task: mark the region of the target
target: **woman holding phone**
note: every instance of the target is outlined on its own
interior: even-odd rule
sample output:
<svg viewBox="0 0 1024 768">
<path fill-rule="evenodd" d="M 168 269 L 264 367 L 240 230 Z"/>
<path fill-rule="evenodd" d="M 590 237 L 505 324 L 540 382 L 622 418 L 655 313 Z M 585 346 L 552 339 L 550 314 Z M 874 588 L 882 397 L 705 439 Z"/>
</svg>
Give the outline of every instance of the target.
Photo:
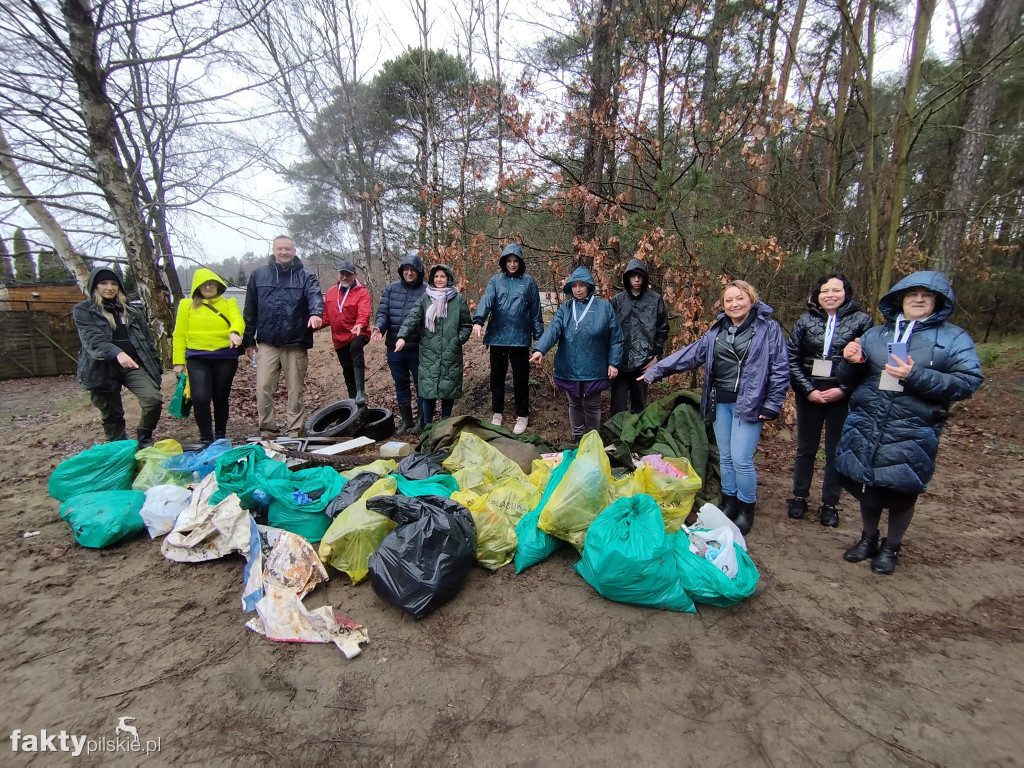
<svg viewBox="0 0 1024 768">
<path fill-rule="evenodd" d="M 845 560 L 855 563 L 871 558 L 872 572 L 890 575 L 896 567 L 903 537 L 913 516 L 918 495 L 924 492 L 933 474 L 938 444 L 951 403 L 971 397 L 983 381 L 978 354 L 967 332 L 947 321 L 954 308 L 954 294 L 948 279 L 940 272 L 922 271 L 911 274 L 892 287 L 878 303 L 886 324 L 873 327 L 845 347 L 838 371 L 840 385 L 853 389 L 848 417 L 836 451 L 835 464 L 845 488 L 859 500 L 863 526 L 860 541 L 844 553 Z M 879 526 L 883 509 L 889 509 L 887 536 L 879 542 Z"/>
</svg>

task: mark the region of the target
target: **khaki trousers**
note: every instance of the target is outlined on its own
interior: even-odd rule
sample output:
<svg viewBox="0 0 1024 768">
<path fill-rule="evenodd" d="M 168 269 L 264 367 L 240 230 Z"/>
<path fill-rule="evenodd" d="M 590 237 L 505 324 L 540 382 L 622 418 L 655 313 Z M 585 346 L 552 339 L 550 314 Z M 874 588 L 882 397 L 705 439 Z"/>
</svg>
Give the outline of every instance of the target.
<svg viewBox="0 0 1024 768">
<path fill-rule="evenodd" d="M 304 379 L 308 364 L 308 350 L 303 346 L 276 347 L 267 343 L 259 343 L 256 355 L 257 366 L 256 375 L 257 405 L 260 432 L 277 435 L 278 431 L 274 405 L 274 395 L 277 389 L 280 375 L 283 370 L 288 397 L 285 428 L 286 435 L 297 437 L 303 426 L 304 394 Z"/>
</svg>

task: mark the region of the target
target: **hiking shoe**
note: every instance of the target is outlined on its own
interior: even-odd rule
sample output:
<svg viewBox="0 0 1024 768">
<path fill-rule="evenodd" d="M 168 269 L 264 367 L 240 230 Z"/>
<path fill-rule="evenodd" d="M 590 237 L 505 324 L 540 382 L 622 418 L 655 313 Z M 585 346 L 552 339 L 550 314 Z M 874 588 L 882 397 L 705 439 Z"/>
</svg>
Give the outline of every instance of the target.
<svg viewBox="0 0 1024 768">
<path fill-rule="evenodd" d="M 796 497 L 789 500 L 788 513 L 789 518 L 796 520 L 800 520 L 804 518 L 808 510 L 807 499 L 802 497 Z"/>
<path fill-rule="evenodd" d="M 521 417 L 517 417 L 515 424 L 513 428 L 513 434 L 520 435 L 526 432 L 529 422 L 528 417 L 519 416 Z"/>
<path fill-rule="evenodd" d="M 838 527 L 839 523 L 839 516 L 837 508 L 834 505 L 822 504 L 818 510 L 820 525 L 828 527 Z"/>
<path fill-rule="evenodd" d="M 491 420 L 491 424 L 497 426 L 502 426 L 503 414 L 501 413 L 493 413 Z"/>
</svg>

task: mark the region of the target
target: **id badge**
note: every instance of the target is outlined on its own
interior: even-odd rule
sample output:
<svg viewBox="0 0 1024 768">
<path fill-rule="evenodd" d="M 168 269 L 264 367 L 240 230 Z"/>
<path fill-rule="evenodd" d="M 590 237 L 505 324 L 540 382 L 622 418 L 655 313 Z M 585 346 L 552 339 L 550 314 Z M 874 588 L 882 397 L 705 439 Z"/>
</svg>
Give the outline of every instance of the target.
<svg viewBox="0 0 1024 768">
<path fill-rule="evenodd" d="M 832 361 L 828 359 L 813 359 L 811 376 L 815 378 L 830 378 L 832 374 Z"/>
<path fill-rule="evenodd" d="M 902 392 L 904 389 L 902 382 L 894 377 L 886 371 L 881 372 L 878 389 L 881 391 L 885 391 Z"/>
</svg>

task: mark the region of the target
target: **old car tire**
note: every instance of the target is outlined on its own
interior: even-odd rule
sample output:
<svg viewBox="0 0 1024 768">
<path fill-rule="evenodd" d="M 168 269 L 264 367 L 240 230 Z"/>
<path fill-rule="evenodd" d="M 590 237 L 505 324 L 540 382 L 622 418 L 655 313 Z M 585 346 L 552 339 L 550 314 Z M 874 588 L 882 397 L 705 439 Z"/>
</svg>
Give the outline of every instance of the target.
<svg viewBox="0 0 1024 768">
<path fill-rule="evenodd" d="M 384 440 L 394 435 L 395 431 L 394 417 L 391 410 L 384 408 L 367 408 L 366 413 L 366 421 L 362 428 L 358 431 L 358 435 L 368 437 L 376 441 Z"/>
<path fill-rule="evenodd" d="M 307 436 L 328 437 L 349 436 L 354 434 L 365 421 L 365 409 L 361 408 L 352 399 L 348 399 L 335 402 L 315 412 L 305 423 L 305 431 Z"/>
</svg>

